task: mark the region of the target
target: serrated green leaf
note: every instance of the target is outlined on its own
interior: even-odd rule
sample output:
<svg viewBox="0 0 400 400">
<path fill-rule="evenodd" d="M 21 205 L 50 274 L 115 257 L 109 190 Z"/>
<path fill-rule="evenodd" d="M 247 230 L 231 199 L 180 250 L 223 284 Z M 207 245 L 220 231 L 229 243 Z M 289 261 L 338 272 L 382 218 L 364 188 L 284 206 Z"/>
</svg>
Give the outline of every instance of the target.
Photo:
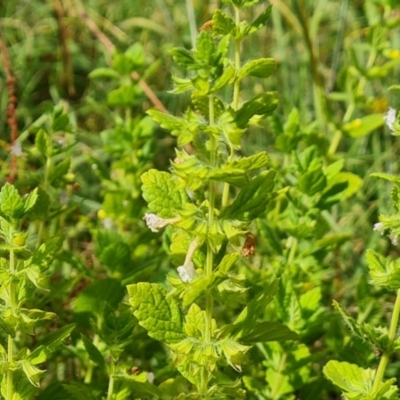
<svg viewBox="0 0 400 400">
<path fill-rule="evenodd" d="M 251 328 L 250 332 L 240 337 L 241 343 L 248 344 L 254 344 L 259 342 L 278 341 L 295 340 L 299 340 L 298 334 L 292 331 L 286 326 L 279 322 L 273 321 L 257 323 L 255 323 Z"/>
<path fill-rule="evenodd" d="M 216 55 L 216 47 L 214 41 L 209 32 L 203 31 L 197 36 L 196 45 L 195 58 L 198 63 L 205 66 L 214 65 L 214 59 Z"/>
<path fill-rule="evenodd" d="M 85 348 L 90 360 L 94 362 L 96 364 L 104 371 L 106 366 L 104 358 L 98 349 L 89 338 L 81 333 L 81 338 L 83 342 Z"/>
<path fill-rule="evenodd" d="M 240 71 L 238 78 L 242 79 L 247 76 L 252 76 L 262 78 L 267 78 L 275 72 L 276 66 L 276 61 L 272 58 L 262 58 L 250 61 L 245 64 Z"/>
<path fill-rule="evenodd" d="M 217 8 L 214 12 L 212 19 L 213 24 L 212 27 L 214 33 L 222 35 L 233 34 L 236 28 L 234 21 L 225 13 L 221 10 Z"/>
<path fill-rule="evenodd" d="M 201 309 L 197 304 L 193 303 L 190 307 L 185 318 L 184 330 L 188 337 L 191 337 L 200 339 L 204 337 L 205 329 L 205 312 L 201 310 Z"/>
<path fill-rule="evenodd" d="M 184 209 L 187 202 L 187 196 L 184 190 L 180 186 L 176 177 L 166 172 L 151 169 L 142 175 L 141 179 L 143 183 L 142 187 L 143 197 L 148 203 L 149 208 L 162 218 L 176 217 L 179 213 L 180 210 Z"/>
<path fill-rule="evenodd" d="M 276 172 L 271 170 L 272 171 L 263 172 L 243 187 L 232 204 L 222 213 L 221 217 L 229 217 L 229 219 L 236 219 L 242 221 L 250 221 L 258 217 L 263 211 L 264 213 L 267 204 L 270 199 L 271 192 L 274 186 L 274 179 Z"/>
<path fill-rule="evenodd" d="M 235 112 L 235 122 L 239 128 L 245 128 L 251 118 L 256 115 L 265 116 L 270 115 L 274 111 L 277 106 L 278 102 L 278 97 L 277 92 L 266 92 L 255 97 L 249 101 L 244 103 L 239 110 Z"/>
<path fill-rule="evenodd" d="M 133 313 L 138 320 L 140 325 L 148 331 L 149 336 L 157 340 L 168 343 L 176 343 L 184 339 L 182 317 L 178 302 L 172 297 L 167 297 L 167 291 L 159 285 L 147 283 L 141 283 L 129 285 L 127 287 L 130 299 L 129 301 L 133 309 Z"/>
<path fill-rule="evenodd" d="M 6 219 L 10 220 L 21 219 L 24 215 L 24 202 L 22 198 L 15 187 L 7 182 L 2 188 L 0 192 L 0 215 L 4 216 Z"/>
</svg>

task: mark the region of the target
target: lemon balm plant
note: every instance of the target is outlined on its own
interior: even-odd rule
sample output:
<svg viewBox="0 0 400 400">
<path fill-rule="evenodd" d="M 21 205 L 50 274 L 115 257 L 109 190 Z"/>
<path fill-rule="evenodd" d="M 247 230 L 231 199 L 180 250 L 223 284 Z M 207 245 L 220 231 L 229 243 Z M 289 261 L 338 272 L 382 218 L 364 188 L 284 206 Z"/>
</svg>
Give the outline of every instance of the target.
<svg viewBox="0 0 400 400">
<path fill-rule="evenodd" d="M 249 77 L 267 78 L 274 72 L 275 62 L 271 57 L 242 62 L 241 47 L 245 38 L 263 28 L 271 12 L 270 6 L 250 23 L 241 19 L 241 10 L 258 2 L 253 0 L 226 1 L 233 7 L 234 19 L 220 9 L 216 10 L 211 21 L 203 26 L 197 40 L 195 49 L 173 48 L 171 53 L 176 63 L 188 71 L 188 77 L 173 76 L 176 93 L 191 92 L 191 105 L 181 118 L 153 110 L 148 113 L 163 127 L 177 137 L 179 147 L 169 173 L 152 169 L 142 175 L 143 195 L 151 212 L 144 217 L 150 229 L 155 232 L 166 227 L 172 260 L 177 266 L 177 275 L 170 274 L 167 286 L 154 283 L 141 283 L 128 285 L 131 306 L 139 324 L 147 330 L 150 336 L 165 343 L 169 349 L 172 362 L 192 386 L 183 389 L 178 384 L 167 387 L 181 398 L 228 398 L 245 396 L 239 380 L 232 377 L 232 370 L 240 371 L 248 351 L 255 343 L 263 341 L 296 339 L 297 335 L 278 322 L 265 322 L 264 317 L 265 307 L 271 302 L 278 287 L 277 280 L 264 281 L 237 317 L 237 307 L 246 297 L 247 288 L 246 269 L 240 268 L 241 257 L 251 255 L 254 251 L 253 239 L 249 230 L 252 223 L 264 212 L 269 201 L 275 196 L 274 187 L 275 171 L 266 169 L 270 159 L 265 151 L 245 157 L 240 156 L 241 144 L 248 128 L 272 113 L 278 102 L 277 93 L 267 91 L 248 100 L 241 98 L 241 84 Z M 232 98 L 228 96 L 230 88 L 234 88 Z M 233 59 L 228 58 L 232 47 Z"/>
</svg>

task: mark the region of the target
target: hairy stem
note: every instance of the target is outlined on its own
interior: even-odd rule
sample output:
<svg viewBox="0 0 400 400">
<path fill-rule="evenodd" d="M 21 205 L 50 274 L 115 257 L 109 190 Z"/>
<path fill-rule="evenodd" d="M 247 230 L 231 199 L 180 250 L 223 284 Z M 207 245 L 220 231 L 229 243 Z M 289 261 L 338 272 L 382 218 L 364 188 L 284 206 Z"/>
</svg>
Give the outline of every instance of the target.
<svg viewBox="0 0 400 400">
<path fill-rule="evenodd" d="M 14 338 L 10 335 L 8 335 L 7 354 L 7 360 L 9 364 L 7 371 L 7 380 L 6 391 L 7 395 L 6 400 L 12 400 L 14 394 L 13 371 L 10 367 L 14 360 Z M 15 256 L 14 251 L 12 248 L 10 251 L 9 268 L 10 276 L 8 292 L 9 290 L 9 304 L 8 304 L 11 314 L 11 315 L 15 315 L 16 311 L 15 287 L 14 283 L 15 265 Z M 13 229 L 10 225 L 9 234 L 9 241 L 12 242 L 13 234 Z"/>
<path fill-rule="evenodd" d="M 206 298 L 205 335 L 205 342 L 210 342 L 213 335 L 212 325 L 213 303 L 214 301 L 211 293 L 207 293 Z M 210 181 L 209 186 L 209 197 L 208 220 L 208 227 L 210 229 L 214 222 L 215 192 L 215 182 Z M 205 272 L 206 276 L 211 276 L 213 272 L 213 249 L 208 239 Z M 205 366 L 202 371 L 201 379 L 200 394 L 205 396 L 208 388 L 209 372 Z M 210 162 L 211 166 L 216 166 L 216 160 L 217 142 L 214 136 L 210 136 Z M 209 95 L 209 123 L 211 127 L 215 122 L 214 109 L 214 95 Z"/>
<path fill-rule="evenodd" d="M 382 382 L 384 375 L 391 353 L 393 352 L 392 347 L 395 336 L 399 318 L 400 312 L 400 290 L 397 291 L 397 296 L 392 315 L 388 336 L 388 341 L 387 350 L 383 354 L 380 361 L 375 377 L 374 382 L 372 389 L 373 394 L 377 392 Z"/>
<path fill-rule="evenodd" d="M 239 106 L 240 80 L 236 80 L 234 84 L 233 98 L 232 107 L 235 110 L 237 110 Z M 235 39 L 235 68 L 238 72 L 241 67 L 240 49 L 241 47 L 241 39 Z M 222 204 L 223 209 L 228 205 L 229 197 L 229 192 L 230 184 L 225 182 L 223 187 Z M 239 8 L 235 7 L 235 22 L 237 27 L 239 27 L 240 21 L 240 15 Z M 231 147 L 229 150 L 229 154 L 228 161 L 232 161 L 234 156 L 234 149 Z"/>
<path fill-rule="evenodd" d="M 88 367 L 85 374 L 84 383 L 86 384 L 90 384 L 92 380 L 95 363 L 93 361 L 89 360 L 88 365 Z M 99 342 L 99 337 L 96 333 L 93 338 L 93 345 L 97 347 L 97 346 Z"/>
<path fill-rule="evenodd" d="M 111 400 L 113 396 L 114 388 L 114 368 L 114 362 L 112 362 L 111 369 L 111 373 L 109 378 L 109 382 L 107 396 L 107 400 Z"/>
</svg>

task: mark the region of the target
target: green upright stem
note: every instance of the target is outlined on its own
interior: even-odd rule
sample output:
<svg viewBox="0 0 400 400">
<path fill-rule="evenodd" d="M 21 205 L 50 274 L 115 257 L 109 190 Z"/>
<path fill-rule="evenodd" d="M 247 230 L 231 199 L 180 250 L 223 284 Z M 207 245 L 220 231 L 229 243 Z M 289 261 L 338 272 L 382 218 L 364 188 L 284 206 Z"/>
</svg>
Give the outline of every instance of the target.
<svg viewBox="0 0 400 400">
<path fill-rule="evenodd" d="M 377 392 L 382 382 L 384 375 L 392 350 L 393 340 L 394 342 L 397 327 L 400 313 L 400 290 L 397 291 L 397 296 L 391 319 L 389 331 L 388 336 L 389 342 L 388 340 L 387 350 L 383 354 L 380 361 L 375 377 L 374 382 L 372 389 L 372 394 Z"/>
<path fill-rule="evenodd" d="M 6 400 L 12 400 L 14 392 L 13 375 L 13 371 L 10 367 L 14 360 L 14 340 L 12 336 L 8 334 L 7 355 L 8 366 L 7 373 L 7 386 L 6 393 L 7 395 Z M 13 249 L 11 249 L 10 252 L 9 269 L 10 273 L 9 288 L 8 287 L 10 300 L 9 305 L 10 311 L 12 315 L 15 315 L 16 311 L 15 288 L 14 284 L 15 264 L 15 255 Z M 10 226 L 9 235 L 9 239 L 11 243 L 13 236 L 13 230 Z"/>
<path fill-rule="evenodd" d="M 206 297 L 205 334 L 205 342 L 210 342 L 213 336 L 212 325 L 213 303 L 213 297 L 211 293 L 207 293 Z M 215 182 L 210 181 L 209 186 L 209 198 L 208 221 L 209 230 L 214 222 L 215 192 Z M 207 244 L 207 249 L 205 271 L 206 276 L 211 276 L 213 273 L 213 250 L 209 240 Z M 202 396 L 206 395 L 208 388 L 209 372 L 206 367 L 204 367 L 201 376 L 201 384 L 199 391 Z M 217 142 L 214 136 L 210 136 L 210 163 L 212 167 L 216 165 L 216 160 Z M 214 109 L 214 99 L 213 95 L 209 95 L 209 123 L 211 127 L 215 122 Z"/>
<path fill-rule="evenodd" d="M 93 361 L 89 360 L 88 367 L 86 371 L 85 376 L 84 383 L 86 384 L 90 384 L 92 380 L 95 363 Z M 96 333 L 93 338 L 93 345 L 97 347 L 97 346 L 99 342 L 99 337 Z"/>
<path fill-rule="evenodd" d="M 113 396 L 114 386 L 114 375 L 113 377 L 114 371 L 114 362 L 111 369 L 112 373 L 110 374 L 109 381 L 107 397 L 107 400 L 111 400 Z"/>
<path fill-rule="evenodd" d="M 237 110 L 239 106 L 240 80 L 236 80 L 234 84 L 233 98 L 232 107 L 235 110 Z M 241 45 L 241 39 L 235 39 L 235 68 L 238 72 L 241 67 L 240 49 Z M 228 205 L 229 197 L 229 190 L 230 186 L 229 183 L 224 183 L 222 198 L 222 209 Z M 240 15 L 239 8 L 235 7 L 235 23 L 238 28 L 240 24 Z M 232 161 L 234 156 L 234 149 L 230 147 L 228 161 Z"/>
</svg>

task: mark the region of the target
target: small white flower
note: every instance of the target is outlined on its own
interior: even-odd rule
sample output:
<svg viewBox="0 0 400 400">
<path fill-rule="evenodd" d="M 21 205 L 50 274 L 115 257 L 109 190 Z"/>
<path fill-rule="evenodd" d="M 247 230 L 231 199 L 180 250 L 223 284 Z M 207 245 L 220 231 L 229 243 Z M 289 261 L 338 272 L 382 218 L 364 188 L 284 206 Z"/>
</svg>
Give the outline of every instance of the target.
<svg viewBox="0 0 400 400">
<path fill-rule="evenodd" d="M 392 132 L 393 130 L 394 132 L 394 124 L 396 121 L 396 110 L 390 107 L 387 113 L 383 118 L 384 119 L 386 124 Z"/>
<path fill-rule="evenodd" d="M 59 196 L 59 200 L 62 205 L 67 205 L 69 201 L 69 197 L 66 191 L 62 191 Z"/>
<path fill-rule="evenodd" d="M 194 278 L 196 274 L 196 273 L 193 262 L 192 261 L 188 261 L 182 266 L 177 267 L 177 271 L 182 281 L 186 283 L 191 282 Z"/>
<path fill-rule="evenodd" d="M 114 224 L 113 220 L 111 218 L 107 217 L 103 219 L 102 223 L 104 228 L 109 230 L 113 228 Z"/>
<path fill-rule="evenodd" d="M 155 378 L 155 376 L 153 372 L 146 372 L 148 382 L 153 383 Z"/>
<path fill-rule="evenodd" d="M 23 155 L 21 143 L 17 142 L 15 142 L 11 145 L 10 150 L 11 154 L 16 156 L 17 157 L 21 157 Z"/>
<path fill-rule="evenodd" d="M 168 225 L 179 221 L 181 217 L 174 218 L 164 219 L 152 213 L 146 213 L 143 218 L 144 219 L 147 225 L 152 232 L 158 232 L 160 228 L 161 229 Z"/>
<path fill-rule="evenodd" d="M 159 217 L 155 214 L 150 213 L 146 213 L 143 218 L 145 221 L 147 225 L 152 232 L 157 232 L 168 224 L 167 220 L 163 219 L 164 218 Z"/>
<path fill-rule="evenodd" d="M 394 244 L 394 246 L 398 245 L 399 241 L 398 235 L 393 231 L 392 230 L 389 236 L 390 239 L 393 246 Z"/>
<path fill-rule="evenodd" d="M 375 223 L 374 226 L 373 230 L 376 231 L 381 232 L 379 233 L 383 234 L 384 230 L 385 229 L 383 223 L 381 222 L 377 222 L 379 223 Z"/>
</svg>

